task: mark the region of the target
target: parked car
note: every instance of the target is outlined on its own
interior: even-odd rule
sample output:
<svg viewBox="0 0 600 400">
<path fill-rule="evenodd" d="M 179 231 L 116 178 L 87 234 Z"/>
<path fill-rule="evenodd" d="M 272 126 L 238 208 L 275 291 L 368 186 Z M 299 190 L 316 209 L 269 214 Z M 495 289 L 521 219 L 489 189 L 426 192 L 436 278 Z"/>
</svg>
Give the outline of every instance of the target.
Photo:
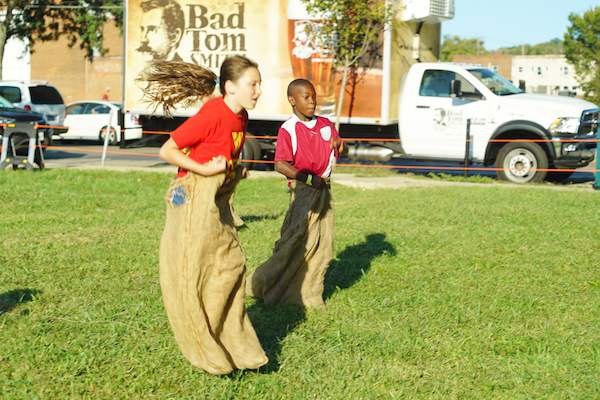
<svg viewBox="0 0 600 400">
<path fill-rule="evenodd" d="M 0 125 L 4 124 L 8 124 L 16 122 L 29 122 L 33 121 L 39 125 L 46 125 L 47 123 L 43 115 L 27 110 L 17 108 L 10 102 L 0 96 Z M 12 134 L 11 139 L 8 144 L 7 154 L 9 159 L 13 154 L 13 145 L 15 150 L 15 154 L 19 156 L 27 156 L 29 149 L 29 136 L 25 133 L 16 132 Z M 49 128 L 38 128 L 38 138 L 42 143 Z M 43 163 L 40 153 L 36 151 L 35 162 L 43 169 Z M 0 143 L 2 143 L 4 128 L 0 126 Z"/>
<path fill-rule="evenodd" d="M 68 128 L 65 133 L 60 134 L 60 139 L 88 139 L 103 142 L 107 127 L 110 129 L 109 138 L 109 144 L 113 145 L 120 142 L 123 129 L 126 140 L 135 139 L 140 139 L 142 136 L 142 126 L 137 115 L 127 113 L 122 117 L 121 104 L 107 101 L 96 100 L 88 100 L 70 103 L 67 107 L 67 115 L 65 119 L 64 126 Z M 113 112 L 109 125 L 109 116 L 111 109 Z M 120 124 L 119 121 L 123 121 L 123 128 Z"/>
<path fill-rule="evenodd" d="M 2 80 L 0 83 L 0 95 L 10 102 L 16 107 L 35 112 L 44 115 L 48 125 L 53 126 L 62 126 L 66 115 L 66 107 L 62 97 L 57 89 L 52 85 L 45 81 L 24 81 Z M 45 131 L 44 145 L 51 145 L 52 141 L 52 134 L 61 130 L 58 128 L 52 128 Z"/>
</svg>

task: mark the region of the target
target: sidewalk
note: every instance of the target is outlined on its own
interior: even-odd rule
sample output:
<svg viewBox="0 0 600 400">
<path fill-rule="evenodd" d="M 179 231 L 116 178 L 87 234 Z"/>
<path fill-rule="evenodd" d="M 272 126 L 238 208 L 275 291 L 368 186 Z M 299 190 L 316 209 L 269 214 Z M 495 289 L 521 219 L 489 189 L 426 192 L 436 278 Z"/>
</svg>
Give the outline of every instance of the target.
<svg viewBox="0 0 600 400">
<path fill-rule="evenodd" d="M 158 172 L 175 175 L 177 168 L 161 160 L 158 156 L 159 147 L 150 147 L 123 149 L 113 146 L 109 146 L 106 156 L 105 165 L 101 166 L 102 154 L 102 146 L 76 145 L 63 145 L 59 142 L 45 151 L 45 164 L 47 168 L 103 169 L 113 171 L 123 171 L 136 170 L 150 172 Z M 493 183 L 479 183 L 444 181 L 425 178 L 418 178 L 410 177 L 406 174 L 398 174 L 394 176 L 377 177 L 369 176 L 357 176 L 353 174 L 334 172 L 332 176 L 332 181 L 338 184 L 365 189 L 376 189 L 381 188 L 400 189 L 410 187 L 452 186 L 456 185 L 469 186 L 484 186 L 523 187 L 523 185 L 514 184 L 497 181 Z M 576 189 L 593 191 L 593 181 L 580 183 L 554 184 L 547 183 L 526 185 L 527 187 L 540 188 L 549 188 L 563 190 Z M 265 171 L 251 170 L 249 179 L 268 177 L 277 177 L 284 179 L 282 175 L 274 171 Z M 585 169 L 587 170 L 595 170 L 596 166 L 595 161 Z"/>
</svg>

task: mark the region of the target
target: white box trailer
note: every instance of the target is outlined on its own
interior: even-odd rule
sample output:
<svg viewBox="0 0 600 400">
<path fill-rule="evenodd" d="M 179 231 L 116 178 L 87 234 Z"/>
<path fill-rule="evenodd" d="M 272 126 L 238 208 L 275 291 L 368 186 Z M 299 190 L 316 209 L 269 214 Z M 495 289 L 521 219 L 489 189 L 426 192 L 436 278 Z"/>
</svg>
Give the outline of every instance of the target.
<svg viewBox="0 0 600 400">
<path fill-rule="evenodd" d="M 300 59 L 293 54 L 295 48 L 301 46 L 302 38 L 298 37 L 298 26 L 307 16 L 298 13 L 299 0 L 254 0 L 250 1 L 170 0 L 151 1 L 139 0 L 125 0 L 125 26 L 124 107 L 127 113 L 150 115 L 152 111 L 141 101 L 141 91 L 134 80 L 149 60 L 181 60 L 205 66 L 217 73 L 223 59 L 229 55 L 242 54 L 256 61 L 259 65 L 263 81 L 262 86 L 263 93 L 255 109 L 250 112 L 251 125 L 248 133 L 260 136 L 274 136 L 277 132 L 276 126 L 289 117 L 291 110 L 286 94 L 288 84 L 295 78 L 304 77 L 314 82 L 321 101 L 329 94 L 336 101 L 339 94 L 339 75 L 326 71 L 326 78 L 318 79 L 316 73 L 310 74 L 312 68 L 330 69 L 329 63 L 309 58 Z M 397 136 L 398 110 L 401 80 L 412 64 L 422 61 L 438 62 L 440 52 L 440 23 L 406 22 L 393 32 L 381 32 L 379 46 L 364 60 L 372 67 L 361 71 L 361 80 L 345 98 L 341 121 L 344 125 L 343 132 L 379 136 L 380 129 L 389 130 L 388 135 Z M 158 32 L 163 21 L 172 33 L 172 39 L 162 40 Z M 175 117 L 187 117 L 196 113 L 198 109 L 191 108 L 175 112 Z M 333 117 L 333 108 L 324 104 L 318 111 L 321 115 Z M 305 47 L 314 46 L 315 38 L 308 38 Z M 169 126 L 169 121 L 154 121 L 158 126 Z M 350 129 L 346 126 L 359 125 L 361 129 Z M 447 3 L 451 4 L 452 0 L 430 0 Z M 399 21 L 402 16 L 401 10 L 398 14 Z M 159 109 L 156 115 L 162 115 Z"/>
<path fill-rule="evenodd" d="M 516 182 L 538 182 L 549 176 L 560 180 L 571 173 L 553 170 L 583 167 L 593 161 L 597 135 L 598 106 L 586 101 L 557 96 L 527 96 L 501 76 L 480 66 L 440 63 L 441 22 L 454 16 L 453 0 L 405 0 L 395 3 L 398 26 L 380 33 L 378 42 L 363 59 L 347 87 L 342 108 L 340 134 L 351 146 L 350 154 L 355 158 L 388 159 L 393 155 L 419 160 L 480 162 L 485 165 L 497 165 L 499 178 Z M 318 43 L 318 23 L 308 15 L 299 0 L 188 0 L 125 0 L 125 55 L 124 112 L 150 116 L 151 110 L 141 102 L 142 92 L 134 81 L 147 62 L 154 60 L 181 60 L 205 66 L 217 72 L 224 58 L 234 54 L 242 54 L 258 62 L 263 81 L 261 97 L 255 109 L 250 111 L 249 136 L 243 149 L 242 158 L 248 160 L 272 159 L 278 128 L 292 113 L 286 94 L 288 84 L 297 77 L 313 81 L 318 98 L 317 114 L 333 118 L 339 96 L 339 71 L 331 70 L 331 61 Z M 185 119 L 197 112 L 198 107 L 176 111 L 174 119 L 150 117 L 145 125 L 148 130 L 171 131 Z M 472 122 L 473 138 L 466 142 L 465 132 Z"/>
</svg>

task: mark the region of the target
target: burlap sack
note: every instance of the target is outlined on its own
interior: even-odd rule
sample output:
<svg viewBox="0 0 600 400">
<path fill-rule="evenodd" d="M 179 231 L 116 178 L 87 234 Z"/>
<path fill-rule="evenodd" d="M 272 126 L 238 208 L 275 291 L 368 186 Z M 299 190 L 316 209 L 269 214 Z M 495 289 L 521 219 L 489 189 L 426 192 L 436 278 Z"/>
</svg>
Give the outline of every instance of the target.
<svg viewBox="0 0 600 400">
<path fill-rule="evenodd" d="M 318 190 L 299 181 L 291 181 L 290 192 L 290 204 L 281 229 L 281 237 L 276 243 L 271 257 L 257 268 L 247 280 L 246 293 L 251 296 L 260 297 L 267 303 L 289 303 L 307 306 L 324 307 L 323 295 L 325 274 L 333 256 L 334 224 L 334 210 L 330 187 Z"/>
<path fill-rule="evenodd" d="M 184 178 L 173 180 L 167 192 L 167 210 L 166 223 L 160 246 L 160 282 L 165 306 L 170 324 L 182 352 L 192 365 L 202 368 L 212 374 L 228 374 L 235 369 L 255 369 L 266 364 L 268 360 L 260 344 L 246 312 L 244 304 L 245 270 L 245 256 L 240 244 L 234 222 L 242 221 L 232 211 L 231 200 L 241 174 L 224 185 L 225 174 L 209 177 L 189 173 Z"/>
</svg>

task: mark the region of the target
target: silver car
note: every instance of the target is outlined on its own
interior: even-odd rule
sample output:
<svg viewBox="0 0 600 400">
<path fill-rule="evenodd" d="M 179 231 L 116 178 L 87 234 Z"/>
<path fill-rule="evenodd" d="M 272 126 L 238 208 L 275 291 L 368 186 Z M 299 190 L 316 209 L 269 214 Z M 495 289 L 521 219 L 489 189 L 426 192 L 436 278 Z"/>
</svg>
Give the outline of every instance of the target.
<svg viewBox="0 0 600 400">
<path fill-rule="evenodd" d="M 52 85 L 45 81 L 39 81 L 35 80 L 27 81 L 0 80 L 0 95 L 9 101 L 16 107 L 35 112 L 44 115 L 49 126 L 56 127 L 64 126 L 64 122 L 66 114 L 66 107 L 62 97 L 57 89 Z M 51 144 L 52 132 L 51 128 L 49 134 L 44 141 L 45 146 Z M 60 128 L 54 128 L 55 133 L 59 132 Z"/>
</svg>

